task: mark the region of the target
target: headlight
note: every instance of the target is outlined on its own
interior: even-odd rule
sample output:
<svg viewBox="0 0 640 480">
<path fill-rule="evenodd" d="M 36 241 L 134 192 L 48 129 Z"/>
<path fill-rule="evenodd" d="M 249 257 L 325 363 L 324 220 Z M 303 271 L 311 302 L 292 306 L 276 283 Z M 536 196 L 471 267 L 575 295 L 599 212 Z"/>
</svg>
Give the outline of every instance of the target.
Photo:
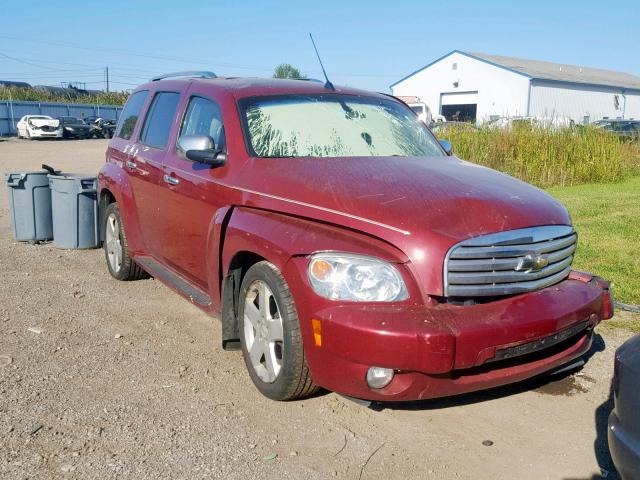
<svg viewBox="0 0 640 480">
<path fill-rule="evenodd" d="M 401 301 L 409 297 L 403 280 L 396 268 L 389 263 L 375 258 L 352 254 L 326 253 L 320 253 L 312 255 L 308 268 L 308 277 L 315 292 L 324 297 L 334 300 L 381 302 Z"/>
<path fill-rule="evenodd" d="M 68 131 L 74 131 L 74 128 L 72 127 L 66 127 L 64 128 Z"/>
</svg>

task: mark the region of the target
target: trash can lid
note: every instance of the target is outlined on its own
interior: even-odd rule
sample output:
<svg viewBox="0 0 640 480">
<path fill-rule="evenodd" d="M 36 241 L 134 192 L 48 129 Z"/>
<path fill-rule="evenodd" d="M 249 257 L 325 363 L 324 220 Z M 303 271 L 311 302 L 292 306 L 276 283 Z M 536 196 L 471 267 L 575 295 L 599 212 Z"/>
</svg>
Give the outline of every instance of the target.
<svg viewBox="0 0 640 480">
<path fill-rule="evenodd" d="M 15 171 L 5 172 L 6 177 L 10 176 L 19 175 L 48 175 L 48 172 L 45 170 L 38 170 L 36 171 Z"/>
<path fill-rule="evenodd" d="M 64 179 L 73 180 L 77 180 L 75 179 L 84 180 L 93 180 L 98 179 L 96 175 L 77 174 L 71 173 L 63 173 L 55 175 L 48 174 L 49 178 L 55 179 L 59 179 L 66 180 Z"/>
</svg>

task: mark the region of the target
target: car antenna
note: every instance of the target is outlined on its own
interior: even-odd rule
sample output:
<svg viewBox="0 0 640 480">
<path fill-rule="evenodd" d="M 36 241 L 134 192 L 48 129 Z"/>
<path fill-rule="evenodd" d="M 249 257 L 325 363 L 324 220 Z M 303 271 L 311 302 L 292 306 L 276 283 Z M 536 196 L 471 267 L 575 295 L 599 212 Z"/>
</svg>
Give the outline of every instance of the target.
<svg viewBox="0 0 640 480">
<path fill-rule="evenodd" d="M 324 85 L 327 89 L 334 91 L 336 90 L 334 86 L 330 80 L 329 80 L 322 62 L 312 35 L 313 34 L 309 33 L 310 38 L 321 67 L 323 74 L 325 78 L 326 82 Z"/>
</svg>

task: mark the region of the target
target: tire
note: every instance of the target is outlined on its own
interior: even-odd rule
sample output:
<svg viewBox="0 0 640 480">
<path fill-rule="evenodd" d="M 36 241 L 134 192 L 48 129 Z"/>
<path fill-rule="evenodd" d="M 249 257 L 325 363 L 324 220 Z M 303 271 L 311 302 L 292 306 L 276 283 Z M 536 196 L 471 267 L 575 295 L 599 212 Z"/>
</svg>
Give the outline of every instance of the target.
<svg viewBox="0 0 640 480">
<path fill-rule="evenodd" d="M 27 127 L 26 132 L 26 139 L 31 140 L 32 140 L 31 134 L 30 133 Z"/>
<path fill-rule="evenodd" d="M 246 273 L 242 282 L 239 294 L 239 327 L 241 346 L 246 366 L 252 381 L 258 390 L 268 398 L 281 401 L 301 399 L 314 393 L 319 389 L 313 382 L 306 362 L 298 317 L 293 298 L 285 280 L 277 268 L 266 261 L 255 263 Z M 281 328 L 277 327 L 279 321 Z"/>
<path fill-rule="evenodd" d="M 128 244 L 117 203 L 110 203 L 105 212 L 104 221 L 105 242 L 103 246 L 108 269 L 112 277 L 121 281 L 128 281 L 144 279 L 150 277 L 147 273 L 133 261 L 128 252 Z"/>
</svg>

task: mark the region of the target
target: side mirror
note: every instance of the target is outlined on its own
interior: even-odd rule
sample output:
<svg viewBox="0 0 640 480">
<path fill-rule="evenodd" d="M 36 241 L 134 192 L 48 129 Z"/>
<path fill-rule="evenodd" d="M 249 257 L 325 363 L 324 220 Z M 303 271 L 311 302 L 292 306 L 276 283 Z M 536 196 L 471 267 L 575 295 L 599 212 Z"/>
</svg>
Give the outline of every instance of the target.
<svg viewBox="0 0 640 480">
<path fill-rule="evenodd" d="M 446 140 L 439 140 L 440 144 L 448 156 L 451 156 L 453 152 L 453 148 L 450 142 Z"/>
<path fill-rule="evenodd" d="M 226 163 L 226 159 L 223 153 L 220 149 L 216 149 L 213 139 L 207 135 L 183 135 L 178 140 L 177 145 L 180 151 L 184 154 L 186 158 L 195 162 L 206 164 L 214 167 L 218 167 L 222 166 Z"/>
</svg>

